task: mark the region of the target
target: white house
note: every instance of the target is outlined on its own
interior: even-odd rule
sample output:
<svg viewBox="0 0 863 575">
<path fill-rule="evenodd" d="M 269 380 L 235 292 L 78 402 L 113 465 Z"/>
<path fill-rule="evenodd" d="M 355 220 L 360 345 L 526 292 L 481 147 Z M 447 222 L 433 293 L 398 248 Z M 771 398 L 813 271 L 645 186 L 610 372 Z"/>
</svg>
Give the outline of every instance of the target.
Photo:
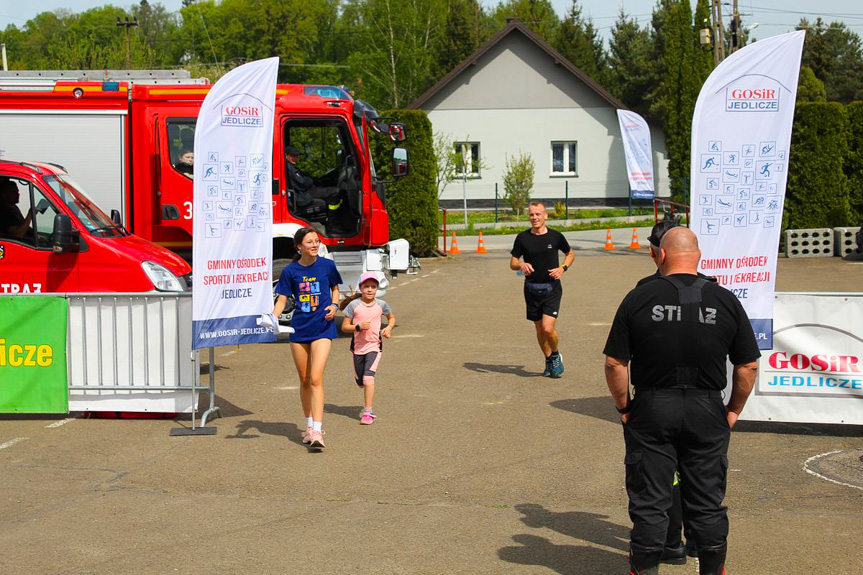
<svg viewBox="0 0 863 575">
<path fill-rule="evenodd" d="M 617 111 L 625 106 L 516 19 L 511 19 L 503 29 L 409 106 L 427 112 L 435 132 L 444 134 L 457 142 L 467 158 L 466 195 L 470 206 L 487 206 L 494 201 L 496 184 L 502 198 L 506 158 L 523 153 L 531 155 L 536 165 L 532 199 L 563 201 L 568 194 L 569 206 L 625 204 L 630 194 Z M 661 130 L 651 125 L 656 195 L 663 197 L 669 196 L 665 143 Z M 463 193 L 463 182 L 459 180 L 447 186 L 441 198 L 441 205 L 460 205 Z"/>
</svg>

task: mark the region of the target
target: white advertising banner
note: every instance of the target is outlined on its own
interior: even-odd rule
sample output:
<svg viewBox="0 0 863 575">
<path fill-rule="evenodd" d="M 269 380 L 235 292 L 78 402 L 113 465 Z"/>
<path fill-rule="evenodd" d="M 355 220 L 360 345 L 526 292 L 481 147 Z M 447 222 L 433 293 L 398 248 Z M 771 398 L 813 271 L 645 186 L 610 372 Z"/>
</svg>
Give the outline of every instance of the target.
<svg viewBox="0 0 863 575">
<path fill-rule="evenodd" d="M 249 63 L 232 70 L 216 83 L 203 101 L 197 123 L 195 140 L 193 250 L 193 345 L 195 349 L 233 344 L 275 341 L 275 334 L 265 326 L 256 325 L 260 315 L 272 313 L 272 226 L 271 197 L 273 130 L 278 58 L 270 58 Z"/>
<path fill-rule="evenodd" d="M 771 349 L 776 266 L 787 176 L 788 159 L 800 64 L 805 32 L 798 31 L 758 41 L 743 48 L 724 60 L 710 75 L 699 94 L 693 117 L 691 148 L 691 227 L 698 236 L 702 254 L 699 271 L 712 276 L 737 296 L 747 311 L 761 349 Z"/>
<path fill-rule="evenodd" d="M 638 199 L 654 199 L 654 180 L 650 131 L 649 126 L 642 116 L 629 110 L 617 110 L 626 161 L 631 197 Z"/>
<path fill-rule="evenodd" d="M 764 352 L 759 362 L 759 375 L 754 389 L 741 417 L 747 420 L 817 423 L 863 424 L 863 338 L 858 334 L 863 323 L 863 293 L 840 294 L 824 293 L 777 293 L 775 303 L 774 350 Z"/>
</svg>

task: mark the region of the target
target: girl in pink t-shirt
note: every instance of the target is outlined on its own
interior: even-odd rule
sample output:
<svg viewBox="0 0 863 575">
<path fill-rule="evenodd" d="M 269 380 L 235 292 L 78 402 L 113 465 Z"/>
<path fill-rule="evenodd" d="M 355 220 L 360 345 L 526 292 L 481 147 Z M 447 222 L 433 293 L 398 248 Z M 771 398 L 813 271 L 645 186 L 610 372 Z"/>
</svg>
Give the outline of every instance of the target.
<svg viewBox="0 0 863 575">
<path fill-rule="evenodd" d="M 378 289 L 378 278 L 374 272 L 365 272 L 359 280 L 360 297 L 350 301 L 344 309 L 344 319 L 341 327 L 344 332 L 353 334 L 350 348 L 353 355 L 356 384 L 364 390 L 364 407 L 360 415 L 360 423 L 366 425 L 373 424 L 376 418 L 373 407 L 375 375 L 382 353 L 382 337 L 389 338 L 396 319 L 387 303 L 375 297 Z M 383 315 L 388 321 L 386 327 L 381 328 Z"/>
</svg>

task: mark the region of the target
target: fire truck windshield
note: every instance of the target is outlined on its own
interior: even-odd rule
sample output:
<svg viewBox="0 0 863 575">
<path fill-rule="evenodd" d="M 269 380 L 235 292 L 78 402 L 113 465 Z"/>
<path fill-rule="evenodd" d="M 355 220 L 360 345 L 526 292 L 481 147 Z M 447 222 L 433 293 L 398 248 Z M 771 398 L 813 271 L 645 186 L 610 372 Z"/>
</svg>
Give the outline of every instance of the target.
<svg viewBox="0 0 863 575">
<path fill-rule="evenodd" d="M 52 189 L 60 199 L 79 220 L 90 233 L 102 237 L 119 237 L 127 234 L 124 229 L 116 224 L 88 197 L 80 186 L 67 176 L 60 176 L 46 175 L 43 179 Z"/>
</svg>

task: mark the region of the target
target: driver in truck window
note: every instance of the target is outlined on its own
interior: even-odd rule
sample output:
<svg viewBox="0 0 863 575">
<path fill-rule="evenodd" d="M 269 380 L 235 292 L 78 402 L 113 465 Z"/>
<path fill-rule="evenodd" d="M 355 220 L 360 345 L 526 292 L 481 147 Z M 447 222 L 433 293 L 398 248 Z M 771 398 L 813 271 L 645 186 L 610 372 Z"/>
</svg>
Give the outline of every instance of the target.
<svg viewBox="0 0 863 575">
<path fill-rule="evenodd" d="M 7 177 L 0 177 L 0 234 L 17 238 L 23 238 L 29 231 L 33 216 L 32 210 L 28 210 L 28 215 L 24 217 L 17 205 L 20 200 L 18 185 Z"/>
<path fill-rule="evenodd" d="M 194 154 L 193 150 L 187 149 L 182 151 L 178 157 L 178 161 L 173 166 L 176 170 L 188 178 L 193 179 Z"/>
</svg>

